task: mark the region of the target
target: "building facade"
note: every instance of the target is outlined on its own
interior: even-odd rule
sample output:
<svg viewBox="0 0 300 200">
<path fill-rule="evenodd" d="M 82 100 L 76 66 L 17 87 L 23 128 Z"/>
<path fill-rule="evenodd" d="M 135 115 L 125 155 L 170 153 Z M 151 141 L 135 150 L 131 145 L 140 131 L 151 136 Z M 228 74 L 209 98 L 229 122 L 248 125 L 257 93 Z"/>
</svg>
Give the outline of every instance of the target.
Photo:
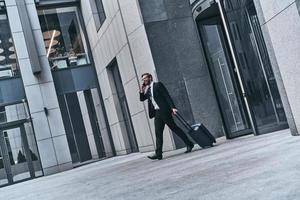
<svg viewBox="0 0 300 200">
<path fill-rule="evenodd" d="M 152 73 L 156 81 L 162 81 L 168 89 L 178 109 L 190 123 L 203 122 L 216 138 L 224 136 L 228 139 L 250 134 L 258 135 L 289 128 L 292 135 L 297 135 L 300 128 L 299 84 L 300 55 L 296 52 L 300 51 L 300 0 L 293 0 L 162 0 L 0 0 L 0 181 L 0 187 L 33 178 L 56 173 L 93 161 L 134 152 L 149 152 L 155 149 L 154 121 L 148 119 L 146 103 L 140 102 L 138 93 L 142 73 L 147 72 Z M 167 127 L 164 131 L 164 152 L 184 147 L 184 145 Z"/>
</svg>

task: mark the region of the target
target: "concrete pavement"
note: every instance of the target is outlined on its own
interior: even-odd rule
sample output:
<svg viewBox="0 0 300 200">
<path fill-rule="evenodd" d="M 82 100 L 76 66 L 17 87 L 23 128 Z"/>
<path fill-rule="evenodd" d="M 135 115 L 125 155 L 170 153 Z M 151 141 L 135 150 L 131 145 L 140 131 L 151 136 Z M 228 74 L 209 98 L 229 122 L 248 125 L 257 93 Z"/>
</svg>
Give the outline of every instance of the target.
<svg viewBox="0 0 300 200">
<path fill-rule="evenodd" d="M 268 134 L 259 136 L 248 136 L 230 140 L 220 139 L 214 148 L 204 149 L 198 149 L 188 154 L 183 154 L 184 149 L 165 153 L 163 161 L 152 161 L 146 158 L 146 154 L 138 153 L 109 159 L 84 166 L 65 172 L 25 182 L 0 189 L 0 200 L 48 200 L 53 199 L 58 200 L 62 199 L 67 200 L 97 199 L 102 200 L 153 200 L 159 199 L 164 200 L 168 199 L 189 200 L 300 200 L 300 137 L 291 136 L 288 130 Z"/>
</svg>

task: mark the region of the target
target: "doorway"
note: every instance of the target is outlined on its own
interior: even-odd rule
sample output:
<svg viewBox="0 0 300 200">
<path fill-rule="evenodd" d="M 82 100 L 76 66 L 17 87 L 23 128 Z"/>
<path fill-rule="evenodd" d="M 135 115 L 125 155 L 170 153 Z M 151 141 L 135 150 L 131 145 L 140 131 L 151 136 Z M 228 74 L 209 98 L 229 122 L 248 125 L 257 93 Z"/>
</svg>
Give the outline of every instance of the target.
<svg viewBox="0 0 300 200">
<path fill-rule="evenodd" d="M 132 124 L 130 111 L 129 110 L 127 100 L 125 93 L 125 91 L 121 77 L 117 61 L 115 58 L 108 67 L 109 81 L 113 90 L 112 92 L 115 97 L 115 102 L 118 106 L 119 107 L 118 111 L 118 117 L 120 121 L 120 125 L 125 128 L 123 130 L 125 140 L 127 153 L 131 153 L 139 151 L 137 142 L 134 129 Z"/>
<path fill-rule="evenodd" d="M 233 64 L 229 53 L 223 31 L 221 19 L 218 17 L 213 17 L 199 22 L 199 27 L 203 41 L 206 52 L 207 59 L 210 67 L 210 73 L 213 78 L 216 91 L 220 104 L 222 114 L 226 129 L 230 134 L 230 138 L 235 137 L 251 133 L 252 132 L 248 117 L 247 116 L 245 107 L 241 98 L 240 91 L 236 80 L 234 76 L 233 68 Z"/>
<path fill-rule="evenodd" d="M 30 130 L 31 130 L 31 123 L 26 119 L 17 121 L 5 123 L 0 125 L 0 187 L 35 178 L 43 175 L 37 149 L 33 135 Z"/>
<path fill-rule="evenodd" d="M 287 128 L 287 123 L 282 104 L 272 69 L 266 49 L 255 8 L 252 0 L 243 0 L 244 5 L 240 4 L 234 5 L 234 1 L 225 1 L 219 0 L 212 4 L 207 4 L 203 3 L 203 9 L 196 16 L 196 21 L 200 35 L 209 68 L 220 107 L 227 138 L 232 138 L 252 133 L 256 134 L 261 134 L 285 128 Z M 230 2 L 231 8 L 238 8 L 241 10 L 230 10 L 228 6 Z"/>
<path fill-rule="evenodd" d="M 72 160 L 73 164 L 79 165 L 78 164 L 93 160 L 97 160 L 105 157 L 106 156 L 101 133 L 97 116 L 96 117 L 95 103 L 93 99 L 92 93 L 91 89 L 89 90 L 80 91 L 68 93 L 62 95 L 58 95 L 58 99 L 62 114 L 64 126 L 65 126 L 67 139 L 70 150 Z"/>
</svg>

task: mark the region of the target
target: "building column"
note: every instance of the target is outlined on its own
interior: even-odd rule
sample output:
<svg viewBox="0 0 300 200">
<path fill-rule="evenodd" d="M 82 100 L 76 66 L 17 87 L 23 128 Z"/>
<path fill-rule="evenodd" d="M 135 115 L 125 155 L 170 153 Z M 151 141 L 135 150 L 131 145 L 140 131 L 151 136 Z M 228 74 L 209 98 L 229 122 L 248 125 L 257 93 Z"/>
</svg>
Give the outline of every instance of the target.
<svg viewBox="0 0 300 200">
<path fill-rule="evenodd" d="M 17 55 L 20 70 L 22 77 L 31 116 L 36 138 L 42 166 L 45 175 L 51 174 L 73 168 L 65 130 L 62 119 L 61 111 L 60 110 L 52 76 L 45 49 L 40 25 L 34 0 L 5 0 L 7 8 L 7 12 L 13 39 Z M 36 54 L 38 61 L 32 59 L 32 47 L 26 42 L 29 30 L 31 31 L 36 45 Z M 27 14 L 24 18 L 24 13 L 19 13 L 20 7 L 26 6 Z M 40 64 L 40 72 L 36 74 L 36 64 Z M 30 26 L 26 26 L 26 20 L 29 21 Z"/>
</svg>

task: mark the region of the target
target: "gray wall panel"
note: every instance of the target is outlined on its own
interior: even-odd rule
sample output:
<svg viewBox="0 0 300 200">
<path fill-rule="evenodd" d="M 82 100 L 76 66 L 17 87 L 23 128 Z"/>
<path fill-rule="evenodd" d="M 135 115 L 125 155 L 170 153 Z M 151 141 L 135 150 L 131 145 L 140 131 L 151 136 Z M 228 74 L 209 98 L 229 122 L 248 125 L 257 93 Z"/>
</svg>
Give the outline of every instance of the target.
<svg viewBox="0 0 300 200">
<path fill-rule="evenodd" d="M 219 109 L 206 62 L 201 44 L 198 36 L 198 32 L 193 19 L 189 1 L 185 0 L 169 0 L 159 1 L 162 6 L 161 13 L 167 12 L 167 18 L 154 16 L 156 12 L 149 12 L 153 8 L 152 1 L 144 0 L 139 0 L 147 34 L 159 81 L 165 83 L 170 92 L 170 94 L 173 98 L 177 107 L 189 122 L 204 122 L 215 136 L 220 136 L 224 135 L 222 126 L 223 126 Z M 178 147 L 181 143 L 175 137 L 175 141 Z"/>
<path fill-rule="evenodd" d="M 169 21 L 169 26 L 172 42 L 175 52 L 179 68 L 183 75 L 185 79 L 195 78 L 208 75 L 208 71 L 203 53 L 201 50 L 201 46 L 199 41 L 198 34 L 195 28 L 194 22 L 190 18 L 183 18 Z"/>
<path fill-rule="evenodd" d="M 166 20 L 168 19 L 167 12 L 165 7 L 164 0 L 139 0 L 140 7 L 143 15 L 144 22 L 146 23 L 150 22 Z"/>
<path fill-rule="evenodd" d="M 187 1 L 179 0 L 165 0 L 165 5 L 167 12 L 167 14 L 169 19 L 177 18 L 188 17 L 192 16 L 190 4 L 187 3 Z"/>
<path fill-rule="evenodd" d="M 169 21 L 163 21 L 159 22 L 144 24 L 148 35 L 148 39 L 150 44 L 151 50 L 156 68 L 157 73 L 162 81 L 163 79 L 165 84 L 176 81 L 176 80 L 169 79 L 170 76 L 178 78 L 182 76 L 180 73 L 176 54 L 175 47 L 171 38 L 171 33 L 169 27 Z"/>
<path fill-rule="evenodd" d="M 68 93 L 96 88 L 97 84 L 97 80 L 91 65 L 87 65 L 87 66 L 83 66 L 74 68 L 70 68 L 61 70 L 54 71 L 53 74 L 53 78 L 54 80 L 57 93 L 58 94 L 60 95 Z"/>
</svg>

